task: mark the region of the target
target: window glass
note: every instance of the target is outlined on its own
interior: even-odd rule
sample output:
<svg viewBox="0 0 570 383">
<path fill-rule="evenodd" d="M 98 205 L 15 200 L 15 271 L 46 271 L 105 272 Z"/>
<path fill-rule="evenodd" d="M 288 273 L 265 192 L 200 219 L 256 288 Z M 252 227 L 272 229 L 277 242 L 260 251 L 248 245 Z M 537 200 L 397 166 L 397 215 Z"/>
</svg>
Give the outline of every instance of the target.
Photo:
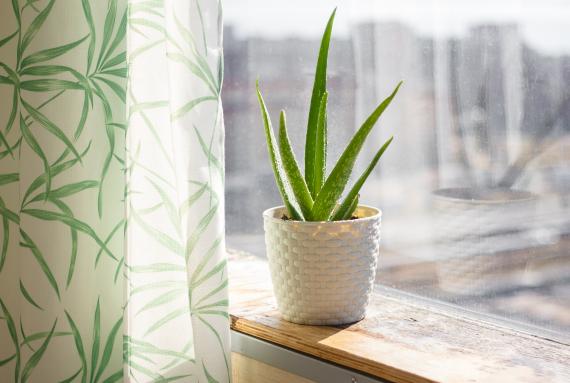
<svg viewBox="0 0 570 383">
<path fill-rule="evenodd" d="M 401 290 L 559 334 L 570 331 L 570 38 L 570 6 L 565 0 L 519 1 L 411 1 L 339 1 L 329 60 L 329 170 L 359 126 L 379 102 L 390 93 L 400 79 L 405 82 L 395 101 L 380 119 L 359 157 L 357 175 L 391 134 L 396 138 L 362 191 L 361 202 L 384 210 L 378 283 Z M 265 256 L 261 211 L 281 203 L 270 166 L 254 86 L 258 77 L 275 125 L 281 108 L 286 109 L 290 134 L 298 160 L 302 160 L 307 116 L 318 47 L 327 18 L 336 4 L 332 1 L 285 1 L 250 0 L 225 2 L 225 75 L 223 97 L 226 131 L 226 204 L 228 246 Z"/>
</svg>

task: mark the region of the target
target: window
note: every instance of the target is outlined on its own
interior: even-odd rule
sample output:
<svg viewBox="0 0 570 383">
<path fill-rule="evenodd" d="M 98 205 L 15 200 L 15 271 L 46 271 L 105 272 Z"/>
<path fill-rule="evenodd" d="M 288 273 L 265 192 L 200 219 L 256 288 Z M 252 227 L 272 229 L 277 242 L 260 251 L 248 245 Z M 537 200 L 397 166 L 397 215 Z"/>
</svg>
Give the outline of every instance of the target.
<svg viewBox="0 0 570 383">
<path fill-rule="evenodd" d="M 570 34 L 570 6 L 563 1 L 414 1 L 368 1 L 339 2 L 329 60 L 329 160 L 335 161 L 360 123 L 402 78 L 405 83 L 396 100 L 380 120 L 360 157 L 362 168 L 385 139 L 394 133 L 395 141 L 364 188 L 360 202 L 383 209 L 383 235 L 377 283 L 398 289 L 557 335 L 570 331 L 570 82 L 570 40 L 562 37 Z M 261 211 L 281 203 L 269 164 L 254 85 L 258 76 L 274 122 L 281 107 L 287 110 L 290 134 L 298 159 L 301 154 L 320 33 L 335 1 L 275 1 L 249 0 L 225 4 L 225 75 L 223 97 L 226 128 L 226 181 L 228 246 L 265 256 Z"/>
</svg>

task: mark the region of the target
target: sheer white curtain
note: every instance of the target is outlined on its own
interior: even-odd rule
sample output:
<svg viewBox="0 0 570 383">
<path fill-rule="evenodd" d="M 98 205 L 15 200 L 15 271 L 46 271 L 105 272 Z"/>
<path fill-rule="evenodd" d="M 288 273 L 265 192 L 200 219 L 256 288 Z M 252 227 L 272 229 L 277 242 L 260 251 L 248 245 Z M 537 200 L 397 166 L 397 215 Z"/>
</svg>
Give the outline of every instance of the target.
<svg viewBox="0 0 570 383">
<path fill-rule="evenodd" d="M 129 21 L 128 59 L 129 63 L 127 157 L 127 268 L 128 272 L 127 339 L 130 355 L 129 373 L 144 377 L 155 366 L 162 366 L 169 376 L 196 376 L 202 382 L 221 382 L 230 380 L 228 349 L 229 334 L 227 284 L 223 220 L 223 117 L 220 98 L 222 78 L 221 21 L 220 3 L 216 1 L 172 1 L 165 2 L 160 14 L 136 1 L 131 2 L 131 17 Z M 164 350 L 153 355 L 150 361 L 137 357 L 137 352 L 147 347 Z"/>
<path fill-rule="evenodd" d="M 16 0 L 0 2 L 0 204 L 0 382 L 100 382 L 135 381 L 226 382 L 230 380 L 226 269 L 223 232 L 223 120 L 219 95 L 222 78 L 221 34 L 221 3 L 215 0 L 154 1 L 107 0 L 97 1 L 45 0 L 33 1 Z"/>
</svg>

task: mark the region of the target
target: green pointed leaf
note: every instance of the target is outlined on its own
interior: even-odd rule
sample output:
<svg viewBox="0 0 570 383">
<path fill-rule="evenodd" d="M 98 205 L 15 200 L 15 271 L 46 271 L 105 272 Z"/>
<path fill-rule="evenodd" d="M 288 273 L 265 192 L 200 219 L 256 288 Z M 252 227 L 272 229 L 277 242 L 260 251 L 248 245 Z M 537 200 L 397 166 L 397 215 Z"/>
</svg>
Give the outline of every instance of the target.
<svg viewBox="0 0 570 383">
<path fill-rule="evenodd" d="M 196 285 L 194 284 L 200 277 L 203 270 L 213 257 L 215 256 L 219 246 L 221 243 L 221 238 L 217 238 L 207 251 L 203 256 L 200 262 L 193 272 L 190 281 L 190 286 Z"/>
<path fill-rule="evenodd" d="M 19 58 L 31 42 L 47 18 L 56 0 L 50 0 L 48 4 L 36 17 L 32 22 L 28 28 L 21 41 L 21 45 L 19 51 Z"/>
<path fill-rule="evenodd" d="M 17 29 L 15 32 L 4 38 L 0 40 L 0 47 L 1 47 L 11 40 L 13 37 L 17 35 L 19 31 Z"/>
<path fill-rule="evenodd" d="M 76 261 L 78 250 L 78 234 L 77 230 L 70 226 L 71 240 L 71 253 L 66 282 L 66 288 L 68 288 L 71 282 L 74 273 Z M 59 200 L 52 197 L 50 200 L 53 203 L 65 214 L 69 216 L 73 217 L 73 213 L 71 209 L 63 202 Z"/>
<path fill-rule="evenodd" d="M 79 331 L 75 323 L 70 315 L 66 309 L 65 314 L 73 336 L 77 352 L 81 362 L 82 378 L 82 382 L 86 381 L 87 369 L 87 361 L 82 339 Z"/>
<path fill-rule="evenodd" d="M 73 375 L 68 378 L 65 379 L 58 383 L 70 383 L 74 381 L 75 379 L 79 374 L 82 370 L 80 367 Z"/>
<path fill-rule="evenodd" d="M 86 180 L 80 182 L 68 184 L 56 189 L 51 190 L 49 194 L 49 198 L 59 199 L 64 198 L 88 189 L 93 188 L 97 188 L 100 182 L 93 180 Z M 40 193 L 29 202 L 41 201 L 46 199 L 45 193 Z"/>
<path fill-rule="evenodd" d="M 357 157 L 363 145 L 365 140 L 379 118 L 395 96 L 402 83 L 400 82 L 390 96 L 385 99 L 374 111 L 355 134 L 345 149 L 326 181 L 316 199 L 313 210 L 313 218 L 318 221 L 325 221 L 329 219 L 336 205 L 339 198 L 343 192 L 349 179 Z"/>
<path fill-rule="evenodd" d="M 163 25 L 160 24 L 148 19 L 149 18 L 139 18 L 131 17 L 129 20 L 129 24 L 133 29 L 135 25 L 136 26 L 146 27 L 152 29 L 157 32 L 164 34 L 166 34 L 165 30 Z"/>
<path fill-rule="evenodd" d="M 207 280 L 220 272 L 222 272 L 226 269 L 227 263 L 227 259 L 226 261 L 225 259 L 221 261 L 202 277 L 193 281 L 190 286 L 191 290 L 199 286 Z"/>
<path fill-rule="evenodd" d="M 327 138 L 327 110 L 328 92 L 325 91 L 322 96 L 317 123 L 317 127 L 315 149 L 314 176 L 313 195 L 318 195 L 324 183 L 326 175 Z"/>
<path fill-rule="evenodd" d="M 186 270 L 185 266 L 167 263 L 155 263 L 153 264 L 137 266 L 128 266 L 129 270 L 136 273 L 143 273 L 166 272 L 185 272 Z"/>
<path fill-rule="evenodd" d="M 3 133 L 0 130 L 0 141 L 7 149 L 6 151 L 10 154 L 13 159 L 14 157 L 13 152 L 10 145 L 7 141 Z"/>
<path fill-rule="evenodd" d="M 79 81 L 80 85 L 80 89 L 84 89 L 89 86 L 86 85 L 88 81 L 87 78 L 76 70 L 70 67 L 61 65 L 34 65 L 36 66 L 31 66 L 24 69 L 19 73 L 23 76 L 50 76 L 58 74 L 67 72 L 71 74 Z M 74 89 L 77 86 L 73 85 Z M 38 80 L 32 80 L 37 82 Z M 71 84 L 77 84 L 76 82 Z"/>
<path fill-rule="evenodd" d="M 97 71 L 100 68 L 108 46 L 111 41 L 115 22 L 117 6 L 117 0 L 110 0 L 108 3 L 108 8 L 107 13 L 105 19 L 101 49 L 99 53 L 99 57 L 97 61 L 96 67 Z"/>
<path fill-rule="evenodd" d="M 286 208 L 292 219 L 304 221 L 305 220 L 299 207 L 299 204 L 296 200 L 294 194 L 288 181 L 287 181 L 280 154 L 278 150 L 270 118 L 268 114 L 267 108 L 261 94 L 258 81 L 256 83 L 257 95 L 259 102 L 265 130 L 266 138 L 270 160 L 278 188 Z"/>
<path fill-rule="evenodd" d="M 51 189 L 51 170 L 49 162 L 46 156 L 41 147 L 37 141 L 35 137 L 29 129 L 23 118 L 20 113 L 20 129 L 23 137 L 26 142 L 30 147 L 40 158 L 43 164 L 44 168 L 44 172 L 46 189 L 44 196 L 48 196 Z"/>
<path fill-rule="evenodd" d="M 358 195 L 363 185 L 383 154 L 389 146 L 393 140 L 393 136 L 384 143 L 384 144 L 378 151 L 369 165 L 353 186 L 345 198 L 343 202 L 340 206 L 337 213 L 334 215 L 337 217 L 343 217 L 340 219 L 344 219 L 347 215 L 351 214 L 355 207 L 353 202 L 358 199 Z"/>
<path fill-rule="evenodd" d="M 90 33 L 89 34 L 90 40 L 88 48 L 87 61 L 87 67 L 86 71 L 89 72 L 93 59 L 96 41 L 96 36 L 95 25 L 94 21 L 89 3 L 89 0 L 82 0 L 82 5 L 84 13 Z"/>
<path fill-rule="evenodd" d="M 137 213 L 134 209 L 131 211 L 131 215 L 136 223 L 148 234 L 155 240 L 166 248 L 179 255 L 184 255 L 185 250 L 183 245 L 181 245 L 178 241 L 171 237 L 169 235 L 158 230 L 146 223 Z"/>
<path fill-rule="evenodd" d="M 0 185 L 4 185 L 16 182 L 20 181 L 19 180 L 19 173 L 9 173 L 5 174 L 0 174 Z"/>
<path fill-rule="evenodd" d="M 122 327 L 123 319 L 121 316 L 113 326 L 107 338 L 103 352 L 100 365 L 95 376 L 95 382 L 99 381 L 100 378 L 104 372 L 108 365 L 111 358 L 112 353 L 115 342 L 116 337 Z"/>
<path fill-rule="evenodd" d="M 156 307 L 161 306 L 165 304 L 170 303 L 176 300 L 180 297 L 187 293 L 186 289 L 185 288 L 181 289 L 176 289 L 168 291 L 162 294 L 151 300 L 146 304 L 139 310 L 138 309 L 137 315 L 143 312 Z"/>
<path fill-rule="evenodd" d="M 81 135 L 85 126 L 86 121 L 89 110 L 89 101 L 90 97 L 88 92 L 85 92 L 84 99 L 81 116 L 78 125 L 74 134 L 74 135 L 75 140 L 77 140 Z"/>
<path fill-rule="evenodd" d="M 22 238 L 21 245 L 22 247 L 29 248 L 32 254 L 38 263 L 49 283 L 52 287 L 56 293 L 59 301 L 61 299 L 60 294 L 57 282 L 52 272 L 43 255 L 37 246 L 29 236 L 20 228 L 20 233 Z"/>
<path fill-rule="evenodd" d="M 20 290 L 25 299 L 31 304 L 37 308 L 43 311 L 44 309 L 35 302 L 35 301 L 31 296 L 23 284 L 21 280 L 20 281 Z"/>
<path fill-rule="evenodd" d="M 93 378 L 95 374 L 95 370 L 97 366 L 98 356 L 99 358 L 100 336 L 101 327 L 100 310 L 100 300 L 98 297 L 95 312 L 93 330 L 93 337 L 91 357 L 91 370 L 89 382 L 94 382 Z"/>
<path fill-rule="evenodd" d="M 111 69 L 104 71 L 100 72 L 101 75 L 109 75 L 116 76 L 122 78 L 127 78 L 128 71 L 126 67 L 124 68 Z"/>
<path fill-rule="evenodd" d="M 83 222 L 73 217 L 68 215 L 45 210 L 33 209 L 23 209 L 22 213 L 32 216 L 38 219 L 49 221 L 58 221 L 62 223 L 86 234 L 92 238 L 98 245 L 102 247 L 109 256 L 117 262 L 118 260 L 101 240 L 90 226 Z"/>
<path fill-rule="evenodd" d="M 102 68 L 104 68 L 109 57 L 121 43 L 124 39 L 126 35 L 126 29 L 128 17 L 127 18 L 128 13 L 126 8 L 125 10 L 118 28 L 114 39 L 109 48 L 105 53 L 103 57 L 103 61 Z"/>
<path fill-rule="evenodd" d="M 124 104 L 126 97 L 125 87 L 120 85 L 115 82 L 100 76 L 95 77 L 101 81 L 105 83 L 119 98 Z"/>
<path fill-rule="evenodd" d="M 19 11 L 19 7 L 18 0 L 12 0 L 12 8 L 15 15 L 18 26 L 19 28 L 21 24 L 21 16 Z"/>
<path fill-rule="evenodd" d="M 113 383 L 118 382 L 123 380 L 123 371 L 121 368 L 120 370 L 116 372 L 104 380 L 103 383 Z"/>
<path fill-rule="evenodd" d="M 105 179 L 108 173 L 115 149 L 115 129 L 106 122 L 105 127 L 106 134 L 109 144 L 109 148 L 102 167 L 101 176 L 99 183 L 98 198 L 98 212 L 100 219 L 103 214 L 103 188 Z"/>
<path fill-rule="evenodd" d="M 162 317 L 153 323 L 148 329 L 144 335 L 145 337 L 157 330 L 169 322 L 181 316 L 189 313 L 188 307 L 183 307 L 173 311 Z"/>
<path fill-rule="evenodd" d="M 2 272 L 7 255 L 8 251 L 10 235 L 9 225 L 9 221 L 5 214 L 0 214 L 2 217 L 2 224 L 3 232 L 2 245 L 2 249 L 0 255 L 0 272 Z M 0 198 L 0 206 L 4 212 L 6 210 L 5 205 L 1 197 Z"/>
<path fill-rule="evenodd" d="M 13 381 L 17 382 L 20 380 L 18 379 L 20 372 L 20 350 L 18 338 L 17 331 L 14 320 L 11 315 L 3 301 L 0 296 L 0 306 L 2 310 L 3 315 L 7 325 L 9 334 L 13 344 L 15 348 L 16 360 L 16 364 L 14 372 L 15 377 Z"/>
<path fill-rule="evenodd" d="M 282 110 L 280 116 L 279 141 L 279 150 L 282 160 L 283 168 L 289 183 L 301 210 L 305 220 L 310 221 L 312 216 L 311 210 L 313 206 L 313 200 L 306 183 L 299 168 L 298 164 L 291 146 L 287 132 L 285 111 Z"/>
<path fill-rule="evenodd" d="M 18 108 L 18 103 L 19 95 L 18 88 L 19 87 L 15 86 L 13 92 L 12 102 L 12 106 L 10 114 L 5 130 L 6 134 L 9 133 L 13 126 L 13 124 L 15 120 Z M 2 141 L 5 142 L 5 140 Z M 7 149 L 10 150 L 10 148 Z"/>
<path fill-rule="evenodd" d="M 101 70 L 106 70 L 120 64 L 122 64 L 126 62 L 126 52 L 122 52 L 107 61 L 102 67 Z"/>
<path fill-rule="evenodd" d="M 167 57 L 172 60 L 180 63 L 184 65 L 195 75 L 200 78 L 212 93 L 217 98 L 218 92 L 215 85 L 210 78 L 204 71 L 201 67 L 193 62 L 185 56 L 181 54 L 175 53 L 167 53 Z"/>
<path fill-rule="evenodd" d="M 28 345 L 32 342 L 33 342 L 37 340 L 46 338 L 49 334 L 49 332 L 39 332 L 37 333 L 31 334 L 25 337 L 23 343 L 22 341 L 21 346 Z M 72 335 L 72 333 L 70 332 L 61 332 L 55 331 L 52 336 L 53 337 L 66 336 Z"/>
<path fill-rule="evenodd" d="M 200 220 L 188 238 L 185 251 L 185 258 L 187 262 L 190 257 L 197 243 L 202 236 L 203 233 L 207 228 L 210 223 L 216 216 L 219 204 L 215 204 Z"/>
<path fill-rule="evenodd" d="M 165 207 L 169 217 L 170 222 L 178 234 L 181 235 L 181 219 L 177 208 L 174 203 L 170 197 L 158 184 L 147 178 L 149 182 L 158 193 Z"/>
<path fill-rule="evenodd" d="M 17 355 L 15 354 L 13 354 L 13 355 L 5 359 L 1 360 L 0 361 L 0 367 L 8 363 L 14 359 L 15 359 Z"/>
<path fill-rule="evenodd" d="M 224 359 L 226 366 L 226 372 L 228 377 L 228 381 L 231 381 L 231 378 L 230 365 L 228 361 L 226 351 L 225 353 L 224 343 L 223 343 L 220 335 L 216 329 L 207 321 L 199 315 L 198 314 L 198 319 L 213 333 L 217 340 L 220 348 L 224 357 Z"/>
<path fill-rule="evenodd" d="M 23 68 L 33 64 L 50 60 L 60 56 L 64 54 L 74 48 L 80 44 L 90 36 L 88 34 L 82 38 L 71 43 L 56 47 L 42 50 L 38 52 L 31 54 L 23 59 L 21 66 Z"/>
<path fill-rule="evenodd" d="M 198 138 L 198 140 L 202 149 L 202 150 L 208 159 L 209 163 L 212 163 L 216 169 L 217 170 L 223 175 L 223 167 L 220 161 L 212 152 L 210 147 L 206 144 L 199 131 L 198 129 L 194 124 L 194 130 Z"/>
<path fill-rule="evenodd" d="M 183 202 L 180 206 L 180 215 L 185 215 L 188 211 L 199 199 L 204 193 L 207 189 L 207 185 L 202 185 L 199 190 L 190 195 L 187 200 Z"/>
<path fill-rule="evenodd" d="M 104 241 L 105 245 L 109 245 L 108 244 L 114 235 L 120 228 L 124 226 L 126 220 L 122 219 L 115 226 Z M 103 252 L 103 248 L 100 248 L 97 254 L 95 262 L 95 267 L 96 267 L 99 261 L 100 257 Z"/>
<path fill-rule="evenodd" d="M 194 56 L 199 67 L 209 80 L 215 90 L 215 94 L 218 96 L 220 92 L 221 82 L 217 83 L 213 73 L 207 61 L 198 51 L 196 44 L 192 43 L 191 46 Z M 191 32 L 181 24 L 175 15 L 175 20 L 177 24 L 181 26 L 184 31 L 191 36 L 192 36 Z M 218 79 L 221 80 L 221 77 Z"/>
<path fill-rule="evenodd" d="M 25 206 L 27 202 L 30 195 L 47 181 L 50 182 L 50 180 L 48 177 L 50 174 L 54 177 L 58 175 L 62 172 L 70 168 L 79 162 L 79 159 L 73 159 L 63 163 L 51 166 L 50 171 L 39 176 L 32 182 L 26 191 L 24 195 L 23 201 L 22 205 Z M 86 155 L 90 148 L 90 142 L 87 147 L 81 154 L 81 159 Z"/>
<path fill-rule="evenodd" d="M 34 369 L 38 364 L 43 356 L 51 340 L 57 323 L 57 319 L 56 318 L 48 335 L 45 340 L 35 353 L 32 355 L 24 367 L 22 371 L 21 382 L 23 383 L 27 382 Z"/>
<path fill-rule="evenodd" d="M 44 92 L 49 91 L 68 90 L 78 89 L 81 90 L 85 88 L 79 83 L 65 80 L 53 79 L 41 79 L 37 80 L 32 80 L 22 81 L 20 84 L 20 89 L 35 92 Z"/>
<path fill-rule="evenodd" d="M 318 121 L 321 101 L 326 88 L 326 83 L 328 54 L 332 29 L 336 12 L 336 7 L 329 19 L 322 38 L 317 62 L 309 112 L 305 148 L 305 176 L 308 187 L 314 199 L 316 199 L 318 192 L 314 187 L 319 183 L 315 181 L 316 174 L 315 171 L 316 166 L 317 146 Z"/>
<path fill-rule="evenodd" d="M 183 280 L 178 281 L 174 280 L 166 280 L 168 281 L 154 282 L 143 285 L 140 285 L 130 291 L 131 296 L 147 291 L 152 290 L 150 291 L 159 290 L 165 288 L 172 288 L 179 289 L 187 287 L 187 282 Z"/>
<path fill-rule="evenodd" d="M 19 148 L 22 141 L 22 137 L 20 135 L 20 137 L 16 142 L 15 144 L 10 147 L 11 151 L 9 152 L 8 150 L 0 151 L 0 159 L 2 159 L 12 153 L 15 149 Z M 12 157 L 13 159 L 13 154 Z"/>
<path fill-rule="evenodd" d="M 5 206 L 4 202 L 0 196 L 0 215 L 18 225 L 20 224 L 20 219 L 18 214 L 10 210 Z"/>
<path fill-rule="evenodd" d="M 22 103 L 24 107 L 36 121 L 52 134 L 65 144 L 68 149 L 74 154 L 77 159 L 81 162 L 81 157 L 69 139 L 65 136 L 64 132 L 40 112 L 22 100 Z"/>
<path fill-rule="evenodd" d="M 331 221 L 346 220 L 350 219 L 358 206 L 359 198 L 359 194 L 357 194 L 349 204 L 347 198 L 337 209 L 333 214 Z"/>
<path fill-rule="evenodd" d="M 213 378 L 207 369 L 204 363 L 205 362 L 202 362 L 204 373 L 207 379 L 208 383 L 220 383 L 215 379 Z"/>
<path fill-rule="evenodd" d="M 195 107 L 200 104 L 206 101 L 217 101 L 218 99 L 217 97 L 211 96 L 202 96 L 204 97 L 199 97 L 190 101 L 175 111 L 171 116 L 171 121 L 174 121 L 184 116 L 185 115 Z"/>
<path fill-rule="evenodd" d="M 198 306 L 198 305 L 194 308 L 192 309 L 198 311 L 196 312 L 202 311 L 206 309 L 217 308 L 227 309 L 229 305 L 229 301 L 226 299 L 222 299 L 224 300 L 220 300 L 213 303 Z"/>
</svg>

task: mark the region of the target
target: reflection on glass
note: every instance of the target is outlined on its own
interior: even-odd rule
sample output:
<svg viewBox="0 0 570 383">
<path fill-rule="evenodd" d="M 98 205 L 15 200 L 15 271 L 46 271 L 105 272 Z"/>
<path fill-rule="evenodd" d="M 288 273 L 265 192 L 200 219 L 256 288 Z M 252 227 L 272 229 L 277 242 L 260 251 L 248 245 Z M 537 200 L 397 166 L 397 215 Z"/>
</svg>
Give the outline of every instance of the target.
<svg viewBox="0 0 570 383">
<path fill-rule="evenodd" d="M 480 9 L 464 6 L 470 2 L 423 1 L 421 18 L 414 19 L 409 7 L 419 3 L 409 0 L 385 17 L 377 9 L 377 2 L 350 3 L 339 9 L 329 63 L 329 136 L 331 161 L 335 161 L 357 126 L 401 78 L 406 82 L 392 108 L 385 113 L 360 157 L 364 167 L 380 144 L 393 133 L 396 140 L 363 190 L 361 202 L 384 209 L 383 238 L 378 283 L 564 334 L 570 331 L 570 46 L 561 40 L 570 33 L 569 10 L 554 0 L 516 7 L 517 2 L 507 1 L 505 6 L 483 1 Z M 248 0 L 245 7 L 226 8 L 224 106 L 226 126 L 226 184 L 228 239 L 229 246 L 264 256 L 261 211 L 280 203 L 269 164 L 254 89 L 254 81 L 259 75 L 274 122 L 281 107 L 286 107 L 294 149 L 301 154 L 319 37 L 311 28 L 303 35 L 304 20 L 296 20 L 285 3 L 265 9 L 260 1 Z M 287 23 L 278 18 L 255 29 L 255 20 L 242 15 L 256 13 L 256 9 L 290 19 Z M 312 20 L 324 20 L 334 5 L 324 1 L 307 12 Z"/>
</svg>

